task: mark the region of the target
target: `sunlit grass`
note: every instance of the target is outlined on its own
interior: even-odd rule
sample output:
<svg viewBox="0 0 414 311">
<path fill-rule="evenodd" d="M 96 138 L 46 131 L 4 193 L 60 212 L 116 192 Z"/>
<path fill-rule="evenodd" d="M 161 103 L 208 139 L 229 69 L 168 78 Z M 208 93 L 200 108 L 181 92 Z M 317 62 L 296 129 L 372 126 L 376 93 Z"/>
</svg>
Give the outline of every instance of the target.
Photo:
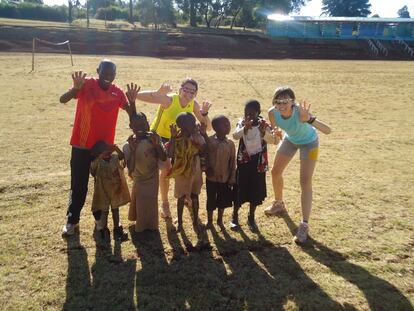
<svg viewBox="0 0 414 311">
<path fill-rule="evenodd" d="M 92 183 L 82 215 L 80 236 L 65 241 L 59 236 L 65 217 L 69 183 L 69 141 L 76 105 L 74 101 L 64 105 L 58 103 L 58 97 L 71 86 L 70 73 L 81 69 L 93 75 L 101 57 L 74 55 L 75 67 L 71 68 L 68 55 L 39 54 L 36 58 L 36 71 L 31 74 L 31 56 L 27 54 L 0 54 L 2 69 L 0 73 L 0 160 L 0 238 L 0 303 L 4 310 L 86 310 L 170 309 L 259 310 L 297 309 L 322 310 L 350 309 L 375 310 L 411 310 L 414 299 L 413 230 L 413 201 L 414 168 L 411 164 L 414 152 L 414 137 L 412 101 L 414 97 L 414 62 L 398 62 L 183 59 L 168 59 L 111 56 L 118 66 L 116 83 L 125 87 L 128 82 L 136 82 L 144 89 L 155 89 L 165 80 L 177 88 L 183 78 L 190 76 L 200 81 L 199 100 L 208 99 L 214 103 L 210 115 L 227 114 L 233 126 L 243 113 L 243 103 L 250 98 L 259 99 L 265 116 L 275 87 L 286 84 L 292 86 L 299 100 L 307 99 L 311 102 L 313 112 L 333 128 L 331 136 L 320 136 L 321 152 L 314 180 L 314 205 L 310 223 L 313 240 L 301 249 L 290 241 L 301 218 L 298 158 L 287 168 L 285 180 L 285 197 L 289 214 L 285 219 L 264 217 L 263 210 L 272 200 L 271 181 L 268 173 L 268 201 L 256 211 L 260 234 L 251 233 L 246 224 L 246 207 L 241 214 L 242 232 L 208 232 L 199 244 L 185 210 L 185 234 L 167 233 L 165 221 L 160 221 L 160 233 L 138 235 L 122 245 L 112 243 L 111 249 L 97 246 L 92 236 L 93 222 L 90 212 Z M 120 112 L 115 143 L 122 145 L 130 133 L 126 113 Z M 151 120 L 157 106 L 138 102 L 138 109 L 144 111 Z M 205 192 L 200 195 L 201 219 L 205 220 Z M 126 206 L 121 211 L 124 225 L 128 227 Z M 225 211 L 225 224 L 229 223 L 231 211 Z M 269 154 L 272 161 L 276 149 L 272 147 Z"/>
</svg>

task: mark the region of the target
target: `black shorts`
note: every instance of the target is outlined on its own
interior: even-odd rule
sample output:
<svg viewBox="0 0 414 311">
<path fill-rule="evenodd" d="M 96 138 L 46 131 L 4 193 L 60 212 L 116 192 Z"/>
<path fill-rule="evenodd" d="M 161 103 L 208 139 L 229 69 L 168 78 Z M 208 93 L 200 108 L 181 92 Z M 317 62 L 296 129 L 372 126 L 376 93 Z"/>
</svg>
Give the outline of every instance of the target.
<svg viewBox="0 0 414 311">
<path fill-rule="evenodd" d="M 212 211 L 218 208 L 225 208 L 233 206 L 233 201 L 234 197 L 233 190 L 228 183 L 222 183 L 210 181 L 207 178 L 206 182 L 207 198 L 207 207 L 206 205 L 208 211 Z"/>
</svg>

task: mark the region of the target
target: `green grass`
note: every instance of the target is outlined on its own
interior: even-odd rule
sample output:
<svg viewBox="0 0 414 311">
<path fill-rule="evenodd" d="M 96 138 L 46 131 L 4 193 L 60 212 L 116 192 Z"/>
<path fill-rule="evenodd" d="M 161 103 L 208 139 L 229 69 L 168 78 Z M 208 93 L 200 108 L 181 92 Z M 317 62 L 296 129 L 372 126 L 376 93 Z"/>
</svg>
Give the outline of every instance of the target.
<svg viewBox="0 0 414 311">
<path fill-rule="evenodd" d="M 301 248 L 290 241 L 301 218 L 298 158 L 287 167 L 285 179 L 285 197 L 289 215 L 284 218 L 267 218 L 262 211 L 272 200 L 270 173 L 267 178 L 269 199 L 256 211 L 260 234 L 251 233 L 246 225 L 246 207 L 241 211 L 242 231 L 207 232 L 198 243 L 185 210 L 184 234 L 167 231 L 167 224 L 160 220 L 160 233 L 133 235 L 129 242 L 107 248 L 96 244 L 92 236 L 93 222 L 90 212 L 92 184 L 81 217 L 81 234 L 64 241 L 59 234 L 65 218 L 69 184 L 69 140 L 75 112 L 75 101 L 61 106 L 58 97 L 71 86 L 70 72 L 80 69 L 93 74 L 101 57 L 74 55 L 76 67 L 70 67 L 69 55 L 38 54 L 35 73 L 30 73 L 31 57 L 27 54 L 0 54 L 2 69 L 0 76 L 0 160 L 0 304 L 4 310 L 187 310 L 413 310 L 414 295 L 413 232 L 413 166 L 414 138 L 412 100 L 414 96 L 414 62 L 225 60 L 213 59 L 162 59 L 139 57 L 112 57 L 118 66 L 117 83 L 122 86 L 133 80 L 144 89 L 153 89 L 166 80 L 176 88 L 184 77 L 191 76 L 200 82 L 199 98 L 213 101 L 212 115 L 222 113 L 228 115 L 234 128 L 235 122 L 243 113 L 243 102 L 250 98 L 257 98 L 265 111 L 269 106 L 274 88 L 282 84 L 292 85 L 299 100 L 306 99 L 312 103 L 312 111 L 334 129 L 330 136 L 320 135 L 321 150 L 314 180 L 314 204 L 311 220 L 311 241 Z M 126 113 L 120 112 L 116 141 L 121 146 L 130 133 Z M 155 113 L 155 105 L 138 103 L 138 107 L 152 120 Z M 205 192 L 200 195 L 201 217 L 205 221 Z M 126 207 L 121 209 L 123 224 L 128 227 Z M 225 224 L 230 220 L 230 210 L 225 212 Z M 272 160 L 276 149 L 272 147 L 269 154 Z"/>
</svg>

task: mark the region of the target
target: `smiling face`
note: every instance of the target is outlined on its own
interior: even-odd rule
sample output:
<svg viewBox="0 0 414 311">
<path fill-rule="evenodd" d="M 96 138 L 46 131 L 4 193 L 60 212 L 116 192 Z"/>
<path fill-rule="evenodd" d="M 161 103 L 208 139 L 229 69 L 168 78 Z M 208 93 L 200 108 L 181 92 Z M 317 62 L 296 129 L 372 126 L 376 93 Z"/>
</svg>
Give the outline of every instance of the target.
<svg viewBox="0 0 414 311">
<path fill-rule="evenodd" d="M 112 62 L 107 60 L 103 60 L 105 61 L 102 61 L 97 69 L 97 72 L 99 76 L 99 84 L 102 89 L 107 90 L 110 86 L 114 80 L 116 76 L 116 65 Z"/>
<path fill-rule="evenodd" d="M 196 83 L 188 82 L 184 82 L 181 86 L 179 93 L 180 100 L 181 102 L 186 104 L 195 98 L 197 94 L 198 88 L 197 84 Z"/>
<path fill-rule="evenodd" d="M 273 100 L 273 104 L 280 113 L 282 116 L 287 117 L 291 116 L 293 109 L 294 99 L 292 98 L 287 94 L 281 94 Z"/>
<path fill-rule="evenodd" d="M 177 126 L 179 127 L 183 135 L 187 137 L 191 136 L 196 130 L 196 121 L 195 117 L 191 113 L 185 112 L 178 114 L 176 121 Z"/>
<path fill-rule="evenodd" d="M 295 102 L 296 99 L 294 91 L 289 87 L 287 86 L 283 86 L 276 89 L 276 90 L 273 97 L 273 101 L 272 103 L 274 107 L 278 110 L 283 117 L 290 117 L 292 114 L 293 110 L 293 106 Z"/>
<path fill-rule="evenodd" d="M 149 130 L 149 125 L 147 120 L 146 117 L 138 115 L 136 115 L 130 119 L 130 127 L 133 131 L 137 138 L 141 138 L 146 137 L 147 133 Z"/>
<path fill-rule="evenodd" d="M 229 119 L 224 116 L 220 116 L 216 118 L 213 118 L 212 123 L 213 128 L 216 133 L 216 134 L 219 139 L 223 139 L 224 138 L 230 133 L 231 127 Z"/>
</svg>

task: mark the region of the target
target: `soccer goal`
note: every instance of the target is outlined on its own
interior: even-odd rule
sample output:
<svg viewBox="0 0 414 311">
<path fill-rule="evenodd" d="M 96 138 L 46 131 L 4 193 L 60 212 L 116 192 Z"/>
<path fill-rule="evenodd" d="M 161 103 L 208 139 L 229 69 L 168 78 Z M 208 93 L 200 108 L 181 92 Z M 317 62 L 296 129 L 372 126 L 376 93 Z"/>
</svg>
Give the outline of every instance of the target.
<svg viewBox="0 0 414 311">
<path fill-rule="evenodd" d="M 67 46 L 70 56 L 71 62 L 72 67 L 74 65 L 73 63 L 73 59 L 71 49 L 69 40 L 63 42 L 55 43 L 39 39 L 40 38 L 33 37 L 32 46 L 32 71 L 34 71 L 35 67 L 35 58 L 36 46 L 36 42 L 47 45 L 58 46 L 68 45 Z"/>
</svg>

